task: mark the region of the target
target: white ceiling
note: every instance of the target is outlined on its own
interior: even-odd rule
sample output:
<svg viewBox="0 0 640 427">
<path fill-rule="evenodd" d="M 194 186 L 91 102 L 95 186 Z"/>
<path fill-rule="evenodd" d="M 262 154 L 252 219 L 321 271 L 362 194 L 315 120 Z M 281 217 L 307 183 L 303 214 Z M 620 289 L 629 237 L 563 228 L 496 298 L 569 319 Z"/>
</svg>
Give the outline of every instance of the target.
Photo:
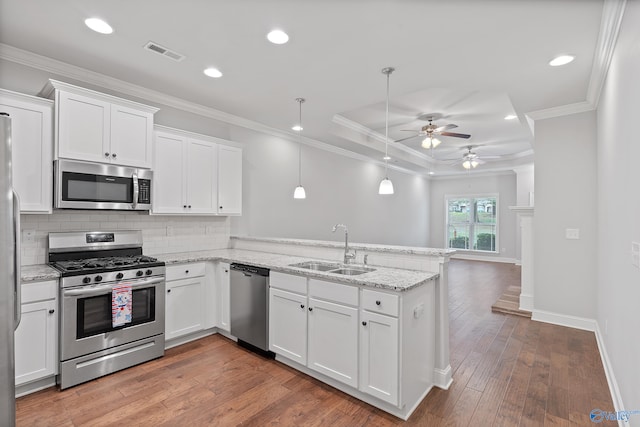
<svg viewBox="0 0 640 427">
<path fill-rule="evenodd" d="M 381 69 L 390 65 L 397 69 L 391 76 L 389 135 L 394 141 L 412 134 L 401 129 L 418 129 L 427 123 L 417 117 L 433 113 L 437 124 L 455 123 L 459 127 L 451 131 L 472 134 L 469 140 L 442 137 L 443 144 L 432 152 L 420 148 L 420 138 L 390 146 L 393 165 L 420 172 L 452 173 L 463 169 L 447 160 L 461 157 L 469 143 L 480 156 L 500 156 L 481 166 L 485 170 L 497 170 L 532 161 L 532 132 L 525 113 L 586 101 L 603 13 L 603 0 L 249 0 L 135 0 L 0 0 L 0 42 L 222 111 L 289 133 L 298 116 L 297 96 L 308 99 L 303 105 L 304 136 L 378 160 L 383 157 L 386 81 Z M 150 40 L 187 56 L 177 63 L 142 48 Z M 111 36 L 88 31 L 83 22 L 86 17 L 102 17 L 115 28 Z M 277 27 L 291 36 L 286 45 L 274 45 L 265 40 L 266 33 Z M 563 67 L 549 67 L 548 61 L 562 52 L 576 55 L 576 61 Z M 201 71 L 210 66 L 219 68 L 225 75 L 219 79 L 207 78 Z M 506 114 L 518 114 L 517 120 L 504 121 Z"/>
</svg>

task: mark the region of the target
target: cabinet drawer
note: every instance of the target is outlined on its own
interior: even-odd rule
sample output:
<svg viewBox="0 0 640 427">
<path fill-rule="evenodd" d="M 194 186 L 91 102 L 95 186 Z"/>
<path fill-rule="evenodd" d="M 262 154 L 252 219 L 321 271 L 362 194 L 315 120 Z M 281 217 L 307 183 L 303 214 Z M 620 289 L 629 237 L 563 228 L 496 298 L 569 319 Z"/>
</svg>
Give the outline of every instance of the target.
<svg viewBox="0 0 640 427">
<path fill-rule="evenodd" d="M 358 304 L 358 287 L 331 282 L 315 279 L 309 279 L 309 296 L 348 305 L 357 306 Z"/>
<path fill-rule="evenodd" d="M 269 283 L 270 287 L 284 290 L 304 295 L 308 294 L 307 293 L 307 278 L 305 277 L 287 274 L 276 272 L 270 272 Z"/>
<path fill-rule="evenodd" d="M 388 315 L 396 317 L 398 316 L 398 303 L 399 299 L 397 295 L 366 289 L 362 289 L 362 308 L 369 311 Z"/>
<path fill-rule="evenodd" d="M 24 304 L 40 301 L 56 299 L 58 291 L 58 283 L 57 279 L 52 281 L 22 283 L 21 288 L 21 303 Z"/>
<path fill-rule="evenodd" d="M 205 274 L 205 262 L 195 263 L 174 265 L 166 267 L 166 281 L 170 281 L 195 277 L 204 276 Z"/>
</svg>

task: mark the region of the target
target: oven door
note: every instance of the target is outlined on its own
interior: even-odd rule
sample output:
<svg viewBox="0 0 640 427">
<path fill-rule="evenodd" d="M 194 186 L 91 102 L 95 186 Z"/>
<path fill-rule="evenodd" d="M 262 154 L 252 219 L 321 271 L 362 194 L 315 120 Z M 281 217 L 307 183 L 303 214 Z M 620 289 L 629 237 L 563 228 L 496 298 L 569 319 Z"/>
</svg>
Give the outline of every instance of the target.
<svg viewBox="0 0 640 427">
<path fill-rule="evenodd" d="M 165 277 L 156 277 L 137 280 L 127 281 L 132 287 L 132 322 L 115 328 L 112 325 L 112 288 L 124 282 L 92 286 L 81 286 L 62 289 L 61 340 L 61 362 L 66 360 L 164 333 L 165 289 Z"/>
<path fill-rule="evenodd" d="M 151 206 L 151 183 L 152 171 L 146 170 L 102 164 L 63 160 L 57 160 L 55 164 L 55 208 L 86 209 L 139 210 L 149 210 Z"/>
</svg>

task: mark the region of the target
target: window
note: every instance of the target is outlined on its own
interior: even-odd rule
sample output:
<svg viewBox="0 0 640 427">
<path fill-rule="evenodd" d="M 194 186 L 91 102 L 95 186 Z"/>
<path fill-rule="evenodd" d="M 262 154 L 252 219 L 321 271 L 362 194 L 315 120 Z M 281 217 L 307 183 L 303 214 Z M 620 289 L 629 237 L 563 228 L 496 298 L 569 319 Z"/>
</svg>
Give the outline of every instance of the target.
<svg viewBox="0 0 640 427">
<path fill-rule="evenodd" d="M 472 196 L 468 197 L 446 197 L 447 212 L 446 237 L 449 248 L 477 251 L 497 252 L 497 196 Z"/>
</svg>

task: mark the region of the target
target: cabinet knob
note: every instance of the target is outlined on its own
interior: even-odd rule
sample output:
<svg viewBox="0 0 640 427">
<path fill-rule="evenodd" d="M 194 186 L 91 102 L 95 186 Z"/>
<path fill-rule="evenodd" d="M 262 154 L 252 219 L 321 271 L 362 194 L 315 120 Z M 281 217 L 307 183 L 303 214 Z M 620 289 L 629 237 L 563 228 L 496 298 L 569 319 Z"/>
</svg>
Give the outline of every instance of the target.
<svg viewBox="0 0 640 427">
<path fill-rule="evenodd" d="M 183 208 L 187 208 L 187 205 L 183 205 Z"/>
<path fill-rule="evenodd" d="M 56 313 L 55 312 L 55 310 L 53 309 L 51 309 L 47 312 L 50 314 Z"/>
<path fill-rule="evenodd" d="M 171 291 L 171 289 L 169 289 L 168 288 L 167 293 L 170 293 Z"/>
<path fill-rule="evenodd" d="M 380 300 L 376 300 L 375 302 L 377 306 L 380 306 L 381 305 L 381 301 Z"/>
<path fill-rule="evenodd" d="M 219 209 L 223 209 L 223 206 L 219 206 Z"/>
<path fill-rule="evenodd" d="M 304 309 L 306 307 L 304 306 L 306 305 L 302 304 L 300 305 L 301 309 Z"/>
<path fill-rule="evenodd" d="M 109 157 L 110 153 L 106 152 L 104 153 L 105 157 Z"/>
<path fill-rule="evenodd" d="M 185 274 L 189 274 L 189 270 L 185 270 Z"/>
<path fill-rule="evenodd" d="M 117 156 L 116 152 L 115 154 L 114 152 L 112 155 L 113 158 L 116 158 Z"/>
<path fill-rule="evenodd" d="M 230 271 L 226 269 L 225 268 L 225 273 L 228 273 Z"/>
<path fill-rule="evenodd" d="M 193 206 L 189 205 L 188 204 L 188 208 L 191 208 Z"/>
<path fill-rule="evenodd" d="M 366 326 L 367 324 L 366 320 L 365 322 L 364 320 L 362 323 L 363 326 Z"/>
<path fill-rule="evenodd" d="M 313 308 L 311 307 L 308 308 L 309 311 L 313 311 Z"/>
</svg>

